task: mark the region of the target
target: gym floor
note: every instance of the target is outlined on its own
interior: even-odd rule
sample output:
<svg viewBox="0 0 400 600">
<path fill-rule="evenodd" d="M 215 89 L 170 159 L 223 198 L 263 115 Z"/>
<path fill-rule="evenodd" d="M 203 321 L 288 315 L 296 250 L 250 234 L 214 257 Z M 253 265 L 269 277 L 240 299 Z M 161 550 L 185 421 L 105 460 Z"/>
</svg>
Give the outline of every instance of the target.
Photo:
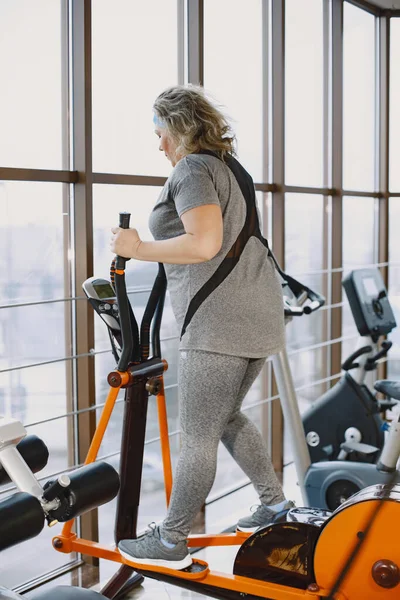
<svg viewBox="0 0 400 600">
<path fill-rule="evenodd" d="M 257 503 L 257 496 L 253 488 L 249 485 L 235 493 L 210 505 L 207 509 L 207 513 L 214 525 L 212 529 L 221 531 L 229 527 L 249 511 L 250 506 Z M 158 600 L 199 599 L 208 597 L 188 590 L 146 578 L 141 585 L 126 596 L 126 600 Z M 225 547 L 222 553 L 219 547 L 205 549 L 196 554 L 197 557 L 208 562 L 214 570 L 231 573 L 237 547 Z M 302 504 L 294 467 L 290 465 L 284 469 L 284 488 L 286 497 L 298 505 Z M 48 583 L 44 587 L 49 588 L 58 585 L 84 585 L 84 587 L 91 587 L 91 575 L 90 568 L 84 573 L 75 572 Z M 107 561 L 100 561 L 100 584 L 94 585 L 92 589 L 99 590 L 104 586 L 107 581 L 116 571 L 115 565 Z M 98 581 L 99 572 L 96 568 L 92 581 Z M 25 598 L 30 598 L 32 594 L 26 594 Z"/>
</svg>

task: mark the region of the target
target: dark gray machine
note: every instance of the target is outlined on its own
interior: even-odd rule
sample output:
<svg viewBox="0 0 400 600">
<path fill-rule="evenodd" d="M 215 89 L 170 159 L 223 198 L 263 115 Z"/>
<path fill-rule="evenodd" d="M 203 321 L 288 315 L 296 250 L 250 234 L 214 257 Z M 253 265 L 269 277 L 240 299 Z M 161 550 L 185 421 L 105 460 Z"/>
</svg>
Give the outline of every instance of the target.
<svg viewBox="0 0 400 600">
<path fill-rule="evenodd" d="M 345 372 L 339 381 L 314 403 L 312 407 L 303 414 L 303 424 L 312 463 L 327 460 L 348 460 L 360 462 L 376 462 L 385 442 L 385 432 L 387 424 L 381 415 L 385 410 L 394 406 L 396 401 L 378 401 L 374 393 L 373 381 L 378 361 L 387 355 L 392 343 L 384 339 L 379 346 L 379 338 L 389 333 L 397 326 L 380 271 L 376 267 L 352 271 L 342 282 L 360 337 L 358 347 L 341 366 Z"/>
<path fill-rule="evenodd" d="M 400 424 L 397 420 L 393 422 L 378 463 L 374 464 L 344 460 L 332 460 L 312 463 L 299 409 L 286 349 L 272 357 L 274 371 L 276 378 L 286 427 L 290 436 L 298 481 L 305 505 L 332 510 L 345 501 L 349 496 L 370 485 L 392 483 L 400 481 L 400 476 L 393 478 L 400 452 Z M 285 314 L 297 318 L 310 313 L 306 310 L 310 297 L 308 293 L 288 293 L 284 286 Z M 382 294 L 384 290 L 383 284 L 376 278 L 377 295 L 372 285 L 367 290 L 374 290 L 372 298 L 380 303 L 387 297 Z M 380 331 L 388 325 L 383 325 L 381 330 L 379 317 L 373 316 L 374 335 L 376 339 Z M 389 382 L 389 390 L 384 387 L 385 394 L 390 390 L 392 399 L 400 400 L 400 393 L 394 391 L 393 382 Z M 385 300 L 381 311 L 385 319 L 389 314 Z M 366 308 L 362 314 L 372 314 Z M 392 319 L 393 327 L 396 322 Z"/>
</svg>

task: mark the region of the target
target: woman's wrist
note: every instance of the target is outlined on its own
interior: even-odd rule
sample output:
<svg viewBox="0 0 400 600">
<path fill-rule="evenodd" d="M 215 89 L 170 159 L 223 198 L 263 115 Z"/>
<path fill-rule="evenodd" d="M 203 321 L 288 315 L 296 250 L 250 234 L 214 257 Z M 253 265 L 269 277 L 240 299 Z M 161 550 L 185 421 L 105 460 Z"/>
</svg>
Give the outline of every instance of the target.
<svg viewBox="0 0 400 600">
<path fill-rule="evenodd" d="M 143 243 L 142 240 L 138 239 L 135 243 L 134 256 L 131 257 L 140 260 L 146 260 L 141 256 L 140 252 L 140 249 Z"/>
</svg>

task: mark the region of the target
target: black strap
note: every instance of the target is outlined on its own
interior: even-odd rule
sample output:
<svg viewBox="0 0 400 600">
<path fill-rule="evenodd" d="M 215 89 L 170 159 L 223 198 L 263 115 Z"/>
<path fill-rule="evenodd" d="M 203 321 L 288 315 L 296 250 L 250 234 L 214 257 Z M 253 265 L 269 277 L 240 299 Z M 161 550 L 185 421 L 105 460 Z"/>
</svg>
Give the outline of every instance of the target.
<svg viewBox="0 0 400 600">
<path fill-rule="evenodd" d="M 266 248 L 268 253 L 272 258 L 279 272 L 281 272 L 278 264 L 269 247 L 267 240 L 262 236 L 260 228 L 256 204 L 255 190 L 253 181 L 250 175 L 234 157 L 230 155 L 226 155 L 223 160 L 218 154 L 207 150 L 203 150 L 199 153 L 210 155 L 220 159 L 229 167 L 238 183 L 246 203 L 246 218 L 242 229 L 238 237 L 216 270 L 210 278 L 199 290 L 192 299 L 189 304 L 185 317 L 181 333 L 181 340 L 187 328 L 193 317 L 201 305 L 205 300 L 227 277 L 232 271 L 238 262 L 243 251 L 247 243 L 251 237 L 255 237 L 261 241 Z"/>
</svg>

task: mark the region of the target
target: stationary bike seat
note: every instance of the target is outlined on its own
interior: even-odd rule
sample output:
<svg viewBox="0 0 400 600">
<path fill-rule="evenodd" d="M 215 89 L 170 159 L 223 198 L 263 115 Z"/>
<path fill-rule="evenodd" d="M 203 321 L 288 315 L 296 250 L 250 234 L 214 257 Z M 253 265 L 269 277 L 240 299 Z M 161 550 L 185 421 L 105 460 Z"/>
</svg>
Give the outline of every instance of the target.
<svg viewBox="0 0 400 600">
<path fill-rule="evenodd" d="M 400 382 L 395 380 L 379 380 L 375 382 L 374 386 L 377 391 L 381 392 L 385 395 L 400 401 Z"/>
<path fill-rule="evenodd" d="M 107 600 L 107 598 L 100 594 L 91 590 L 76 587 L 66 586 L 60 586 L 46 591 L 38 592 L 32 596 L 32 600 L 54 600 L 55 598 L 58 600 Z"/>
</svg>

